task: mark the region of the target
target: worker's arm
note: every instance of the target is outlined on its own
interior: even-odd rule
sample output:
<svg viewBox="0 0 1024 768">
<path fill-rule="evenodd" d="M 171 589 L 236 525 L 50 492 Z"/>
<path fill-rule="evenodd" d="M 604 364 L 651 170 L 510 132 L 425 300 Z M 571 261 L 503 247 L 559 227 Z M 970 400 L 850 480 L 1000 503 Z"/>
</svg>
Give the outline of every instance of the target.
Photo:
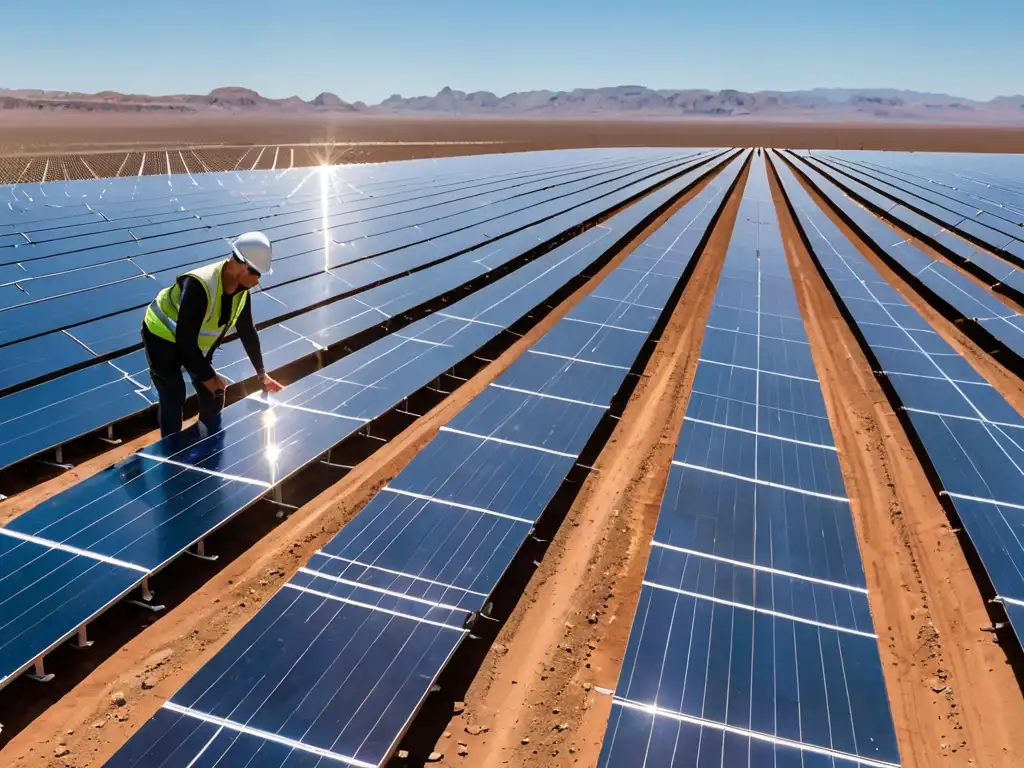
<svg viewBox="0 0 1024 768">
<path fill-rule="evenodd" d="M 191 276 L 184 276 L 177 321 L 176 342 L 182 364 L 193 380 L 199 382 L 206 382 L 217 374 L 198 346 L 198 337 L 208 306 L 206 291 L 198 279 Z"/>
<path fill-rule="evenodd" d="M 263 361 L 259 337 L 254 325 L 251 308 L 252 304 L 251 299 L 247 301 L 237 321 L 236 326 L 238 336 L 249 359 L 264 389 L 273 392 L 279 391 L 282 387 L 266 374 Z"/>
<path fill-rule="evenodd" d="M 243 307 L 236 324 L 237 334 L 250 361 L 258 376 L 262 377 L 265 373 L 259 337 L 254 325 L 252 314 L 251 295 Z"/>
</svg>

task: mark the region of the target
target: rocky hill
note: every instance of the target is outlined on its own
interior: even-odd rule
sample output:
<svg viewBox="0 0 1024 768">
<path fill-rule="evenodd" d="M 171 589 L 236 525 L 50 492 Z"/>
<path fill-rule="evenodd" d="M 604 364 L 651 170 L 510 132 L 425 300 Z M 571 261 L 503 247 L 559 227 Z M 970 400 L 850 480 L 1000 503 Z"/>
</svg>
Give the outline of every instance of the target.
<svg viewBox="0 0 1024 768">
<path fill-rule="evenodd" d="M 701 117 L 787 119 L 882 119 L 1024 123 L 1024 95 L 1002 96 L 985 102 L 942 94 L 890 89 L 855 89 L 819 88 L 810 90 L 745 92 L 736 90 L 668 89 L 656 90 L 636 85 L 562 91 L 538 90 L 497 95 L 488 91 L 465 92 L 446 87 L 433 96 L 391 96 L 376 105 L 346 102 L 332 92 L 323 92 L 308 102 L 297 96 L 275 100 L 243 87 L 222 87 L 203 95 L 181 94 L 156 96 L 108 91 L 92 94 L 56 91 L 0 89 L 0 109 L 16 109 L 99 112 L 233 113 L 301 114 L 310 113 L 533 116 L 542 117 Z"/>
</svg>

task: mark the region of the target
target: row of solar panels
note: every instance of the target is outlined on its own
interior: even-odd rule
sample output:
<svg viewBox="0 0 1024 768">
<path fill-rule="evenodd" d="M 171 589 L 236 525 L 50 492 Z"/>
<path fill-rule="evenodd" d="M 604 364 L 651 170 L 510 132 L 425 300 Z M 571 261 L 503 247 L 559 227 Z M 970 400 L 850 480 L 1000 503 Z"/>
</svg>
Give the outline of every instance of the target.
<svg viewBox="0 0 1024 768">
<path fill-rule="evenodd" d="M 674 166 L 601 201 L 590 217 L 611 205 L 627 202 L 661 182 L 666 184 L 610 219 L 522 263 L 519 251 L 489 253 L 490 264 L 460 270 L 424 284 L 433 291 L 471 282 L 484 271 L 500 277 L 439 311 L 392 333 L 290 385 L 279 399 L 246 398 L 226 408 L 224 429 L 205 440 L 198 439 L 195 429 L 164 439 L 24 513 L 0 530 L 0 582 L 5 586 L 0 604 L 0 686 L 36 661 L 36 674 L 42 676 L 41 657 L 113 603 L 141 586 L 146 599 L 148 577 L 353 433 L 360 430 L 479 349 L 612 249 L 611 245 L 727 159 L 727 155 L 710 167 L 699 161 Z M 580 219 L 570 219 L 549 235 L 579 227 Z M 506 275 L 503 266 L 518 266 Z"/>
<path fill-rule="evenodd" d="M 959 258 L 947 259 L 937 256 L 907 240 L 892 241 L 901 236 L 866 210 L 839 194 L 841 211 L 866 238 L 893 269 L 946 315 L 950 317 L 1007 365 L 1016 365 L 1018 371 L 1024 370 L 1024 318 L 992 292 L 999 291 L 1020 306 L 1024 306 L 1024 280 L 1024 273 L 1001 259 L 947 233 L 946 237 L 957 241 L 964 250 L 972 251 L 967 265 Z M 813 172 L 819 172 L 832 184 L 836 179 L 819 165 L 808 163 Z M 984 278 L 981 285 L 948 262 L 958 263 L 977 277 Z M 899 214 L 889 211 L 886 217 L 904 227 L 906 214 Z M 857 189 L 848 189 L 845 184 L 836 184 L 833 188 L 853 195 Z M 930 222 L 923 220 L 917 224 L 926 228 Z"/>
<path fill-rule="evenodd" d="M 782 161 L 777 165 L 803 230 L 840 306 L 844 307 L 874 367 L 889 385 L 895 408 L 919 446 L 919 453 L 953 519 L 959 520 L 971 547 L 976 551 L 986 571 L 981 586 L 1006 609 L 1017 644 L 1024 642 L 1024 551 L 1019 534 L 1024 524 L 1024 417 L 961 356 L 947 344 L 907 301 L 890 287 L 809 198 Z M 829 204 L 857 223 L 858 229 L 871 226 L 866 213 L 807 163 L 798 168 Z M 875 239 L 875 247 L 931 288 L 925 273 L 914 269 L 918 264 L 903 261 L 912 251 L 883 246 Z M 961 303 L 964 295 L 936 289 L 937 295 L 959 310 L 971 307 Z M 949 268 L 944 273 L 952 285 L 967 283 L 969 279 Z M 1024 319 L 1001 304 L 1003 312 L 1015 318 L 1014 327 Z M 964 325 L 981 321 L 966 315 Z"/>
<path fill-rule="evenodd" d="M 254 316 L 260 328 L 266 366 L 273 369 L 338 343 L 352 334 L 384 323 L 440 292 L 430 283 L 488 271 L 506 256 L 523 251 L 629 197 L 651 181 L 670 176 L 684 158 L 663 153 L 655 159 L 609 170 L 574 172 L 572 181 L 551 189 L 551 177 L 524 185 L 536 189 L 517 201 L 485 204 L 489 198 L 471 198 L 459 224 L 449 221 L 426 233 L 423 221 L 393 231 L 380 246 L 360 246 L 358 256 L 337 255 L 344 248 L 326 244 L 321 233 L 312 234 L 318 249 L 289 255 L 287 241 L 275 243 L 279 255 L 267 285 L 253 296 Z M 141 309 L 164 284 L 168 284 L 192 263 L 142 279 L 130 291 L 124 282 L 58 297 L 77 317 L 106 316 L 0 348 L 5 381 L 20 383 L 41 373 L 55 378 L 0 397 L 0 467 L 7 466 L 149 408 L 154 398 L 140 341 Z M 244 381 L 254 373 L 238 341 L 232 338 L 224 345 L 220 366 L 230 381 Z M 45 302 L 27 307 L 52 326 L 51 315 L 67 318 Z M 182 259 L 193 258 L 189 247 L 181 247 Z M 705 160 L 712 155 L 689 156 Z"/>
<path fill-rule="evenodd" d="M 844 184 L 848 181 L 856 184 L 856 192 L 887 212 L 895 201 L 904 206 L 894 211 L 909 226 L 933 240 L 955 257 L 960 259 L 965 268 L 975 272 L 983 280 L 997 279 L 1019 292 L 1024 291 L 1024 283 L 1017 274 L 1005 281 L 999 275 L 1008 275 L 1005 262 L 990 255 L 986 251 L 996 253 L 1019 268 L 1024 266 L 1024 217 L 1006 208 L 1000 208 L 975 197 L 955 191 L 935 192 L 858 164 L 830 158 L 822 163 L 841 177 Z"/>
<path fill-rule="evenodd" d="M 636 765 L 638 753 L 662 765 L 683 754 L 694 764 L 779 765 L 897 764 L 898 758 L 852 527 L 820 391 L 785 261 L 762 160 L 755 161 L 713 307 L 662 513 L 602 758 L 606 765 Z M 113 758 L 118 765 L 151 764 L 156 758 L 212 765 L 221 759 L 301 765 L 325 758 L 355 765 L 380 765 L 455 649 L 611 401 L 673 293 L 672 280 L 685 282 L 692 257 L 739 166 L 736 162 L 647 242 L 662 254 L 639 250 L 471 405 L 311 562 Z M 210 455 L 192 438 L 149 461 L 189 465 L 188 472 L 224 472 L 265 492 L 276 478 L 254 461 L 272 431 L 275 459 L 291 435 L 316 433 L 317 417 L 332 412 L 357 420 L 388 403 L 367 395 L 369 385 L 420 363 L 406 362 L 371 374 L 311 377 L 289 388 L 291 406 L 270 404 L 252 399 L 233 406 L 232 437 Z M 864 284 L 899 331 L 916 343 L 940 341 L 932 329 L 900 325 L 884 282 L 847 242 L 840 285 Z M 442 345 L 476 327 L 415 324 L 401 332 L 425 348 L 414 359 L 450 363 Z M 285 657 L 264 682 L 252 643 Z M 832 223 L 808 200 L 801 226 Z M 799 186 L 778 162 L 785 191 L 798 207 Z M 451 306 L 443 315 L 481 324 L 481 315 Z M 869 332 L 881 334 L 876 317 L 857 303 Z M 647 199 L 607 223 L 614 233 L 625 215 L 656 201 Z M 509 291 L 511 276 L 493 285 L 497 297 Z M 386 354 L 410 347 L 392 335 Z M 303 691 L 299 710 L 286 692 Z M 500 334 L 504 317 L 485 326 Z M 949 350 L 930 353 L 940 366 Z M 284 634 L 287 649 L 270 640 Z M 602 247 L 599 239 L 576 250 Z"/>
<path fill-rule="evenodd" d="M 763 156 L 751 168 L 704 335 L 692 389 L 680 431 L 599 762 L 601 768 L 682 765 L 705 766 L 899 765 L 900 757 L 869 607 L 864 570 L 825 405 L 788 267 Z"/>
<path fill-rule="evenodd" d="M 952 210 L 962 210 L 967 215 L 983 212 L 990 214 L 983 221 L 995 223 L 990 216 L 1018 227 L 1024 219 L 1024 187 L 1011 179 L 998 179 L 977 169 L 979 165 L 986 165 L 985 160 L 991 159 L 1003 170 L 1013 170 L 1015 160 L 1017 169 L 1024 172 L 1019 155 L 1007 156 L 971 156 L 969 164 L 976 169 L 958 172 L 949 168 L 958 159 L 940 155 L 915 156 L 898 152 L 878 153 L 866 152 L 854 153 L 835 152 L 827 156 L 868 173 L 915 196 L 950 206 Z M 1010 228 L 1006 233 L 1019 239 L 1019 232 Z M 961 155 L 960 163 L 966 159 Z"/>
<path fill-rule="evenodd" d="M 639 247 L 462 411 L 252 618 L 111 760 L 110 765 L 247 763 L 302 765 L 326 759 L 357 766 L 384 764 L 410 720 L 488 602 L 496 586 L 631 375 L 635 363 L 690 274 L 706 232 L 715 221 L 744 163 L 738 158 Z M 635 205 L 608 223 L 618 232 L 633 228 L 638 212 Z M 646 207 L 670 199 L 667 192 L 641 204 Z M 450 313 L 467 316 L 458 303 Z"/>
</svg>

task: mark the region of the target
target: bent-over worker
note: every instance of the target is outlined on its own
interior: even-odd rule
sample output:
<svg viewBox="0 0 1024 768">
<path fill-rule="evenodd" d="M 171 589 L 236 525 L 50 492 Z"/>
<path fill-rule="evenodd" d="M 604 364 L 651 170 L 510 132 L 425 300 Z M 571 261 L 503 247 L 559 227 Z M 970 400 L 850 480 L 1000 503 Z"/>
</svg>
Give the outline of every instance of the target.
<svg viewBox="0 0 1024 768">
<path fill-rule="evenodd" d="M 260 232 L 249 232 L 241 235 L 231 243 L 233 254 L 224 260 L 191 270 L 178 276 L 174 284 L 160 291 L 146 311 L 142 329 L 142 337 L 152 380 L 159 397 L 158 417 L 162 438 L 177 432 L 182 428 L 182 410 L 186 394 L 182 368 L 189 373 L 198 397 L 200 432 L 204 436 L 219 428 L 227 383 L 217 373 L 212 364 L 213 355 L 228 331 L 234 327 L 265 391 L 278 392 L 282 386 L 265 373 L 258 335 L 253 322 L 249 290 L 257 285 L 261 276 L 271 272 L 272 246 L 266 235 Z"/>
</svg>

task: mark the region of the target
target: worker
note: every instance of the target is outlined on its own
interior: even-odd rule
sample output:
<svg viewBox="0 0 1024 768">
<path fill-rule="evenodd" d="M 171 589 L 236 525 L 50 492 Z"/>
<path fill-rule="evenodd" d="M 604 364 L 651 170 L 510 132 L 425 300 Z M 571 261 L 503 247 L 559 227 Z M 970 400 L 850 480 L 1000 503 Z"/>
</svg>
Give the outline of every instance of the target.
<svg viewBox="0 0 1024 768">
<path fill-rule="evenodd" d="M 191 270 L 178 276 L 174 284 L 160 291 L 146 310 L 142 330 L 142 336 L 151 378 L 159 399 L 157 414 L 162 437 L 179 432 L 182 426 L 182 410 L 186 394 L 182 368 L 190 375 L 199 401 L 199 432 L 203 437 L 219 429 L 227 384 L 212 366 L 212 356 L 228 331 L 234 327 L 265 392 L 277 392 L 282 388 L 264 369 L 259 339 L 253 320 L 249 291 L 257 285 L 261 276 L 271 274 L 272 245 L 263 232 L 246 232 L 231 242 L 232 254 L 224 260 Z"/>
</svg>

